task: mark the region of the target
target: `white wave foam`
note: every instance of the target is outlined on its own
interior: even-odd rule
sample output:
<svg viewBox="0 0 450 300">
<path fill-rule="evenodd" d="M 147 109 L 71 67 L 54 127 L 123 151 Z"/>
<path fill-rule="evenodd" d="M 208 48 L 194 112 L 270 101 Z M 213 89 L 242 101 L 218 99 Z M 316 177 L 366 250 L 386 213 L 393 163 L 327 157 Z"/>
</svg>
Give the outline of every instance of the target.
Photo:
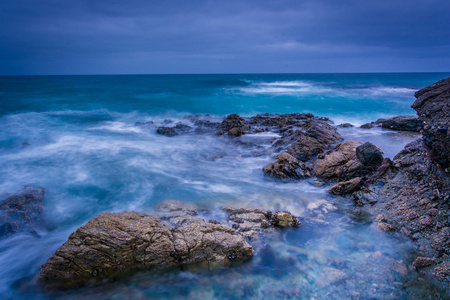
<svg viewBox="0 0 450 300">
<path fill-rule="evenodd" d="M 323 86 L 303 81 L 275 81 L 273 82 L 253 82 L 250 86 L 239 88 L 238 91 L 245 94 L 264 94 L 293 95 L 304 94 L 319 93 L 323 93 L 328 92 L 331 90 Z"/>
<path fill-rule="evenodd" d="M 319 83 L 312 83 L 304 81 L 275 81 L 273 82 L 252 82 L 249 86 L 238 88 L 237 91 L 241 93 L 248 94 L 286 95 L 291 95 L 295 96 L 302 95 L 320 95 L 346 97 L 378 97 L 382 96 L 405 97 L 413 97 L 417 89 L 402 87 L 381 85 L 383 86 L 373 86 L 358 88 L 329 86 Z"/>
<path fill-rule="evenodd" d="M 396 96 L 394 95 L 401 96 L 410 96 L 412 97 L 417 90 L 418 89 L 399 87 L 381 86 L 379 87 L 373 87 L 357 90 L 354 91 L 356 92 L 360 92 L 369 94 L 375 96 L 386 96 L 391 95 Z"/>
<path fill-rule="evenodd" d="M 257 84 L 260 86 L 268 86 L 287 87 L 307 87 L 312 86 L 312 84 L 302 81 L 277 81 L 273 82 L 262 82 Z"/>
<path fill-rule="evenodd" d="M 136 133 L 141 132 L 140 128 L 139 128 L 128 123 L 115 121 L 108 121 L 103 123 L 105 124 L 100 126 L 90 128 L 90 130 L 105 130 L 114 132 L 125 133 Z"/>
</svg>

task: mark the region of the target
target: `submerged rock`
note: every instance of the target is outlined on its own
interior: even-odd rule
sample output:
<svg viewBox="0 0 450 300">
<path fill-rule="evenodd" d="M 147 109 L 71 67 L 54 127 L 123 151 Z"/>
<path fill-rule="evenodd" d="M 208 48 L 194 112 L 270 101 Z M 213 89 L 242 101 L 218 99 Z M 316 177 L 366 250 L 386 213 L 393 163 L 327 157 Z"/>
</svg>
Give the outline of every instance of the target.
<svg viewBox="0 0 450 300">
<path fill-rule="evenodd" d="M 167 137 L 172 137 L 178 135 L 178 134 L 173 127 L 167 127 L 161 126 L 156 129 L 156 133 L 162 135 L 169 136 Z"/>
<path fill-rule="evenodd" d="M 156 215 L 126 211 L 119 213 L 103 213 L 95 217 L 86 224 L 75 231 L 63 245 L 42 265 L 38 279 L 52 286 L 62 288 L 77 286 L 141 269 L 151 270 L 196 265 L 207 267 L 223 266 L 250 258 L 253 254 L 253 249 L 243 238 L 232 229 L 218 224 L 208 223 L 200 219 L 188 216 L 176 216 L 172 218 L 162 218 Z"/>
<path fill-rule="evenodd" d="M 162 213 L 167 213 L 173 215 L 197 216 L 200 212 L 205 212 L 205 210 L 199 208 L 196 204 L 192 203 L 185 202 L 177 200 L 166 200 L 155 207 L 156 211 Z"/>
<path fill-rule="evenodd" d="M 316 281 L 316 285 L 320 288 L 325 288 L 331 285 L 334 285 L 348 278 L 348 276 L 346 273 L 335 268 L 327 267 L 325 267 L 320 273 L 317 278 Z"/>
<path fill-rule="evenodd" d="M 301 163 L 295 158 L 286 152 L 283 152 L 275 157 L 278 161 L 271 163 L 267 164 L 263 169 L 264 173 L 269 176 L 280 179 L 298 179 L 302 178 L 311 177 L 311 168 L 305 164 Z"/>
<path fill-rule="evenodd" d="M 272 225 L 283 228 L 286 227 L 299 227 L 300 223 L 295 216 L 293 216 L 290 212 L 286 211 L 281 212 L 277 211 L 272 215 L 271 220 Z"/>
<path fill-rule="evenodd" d="M 45 188 L 33 188 L 29 186 L 26 186 L 14 195 L 8 197 L 0 202 L 0 237 L 28 229 L 33 231 L 32 225 L 39 219 L 44 210 L 43 201 L 45 194 Z"/>
<path fill-rule="evenodd" d="M 267 211 L 251 208 L 238 208 L 229 206 L 222 208 L 228 213 L 228 223 L 231 227 L 244 236 L 250 239 L 253 239 L 268 233 L 272 226 L 283 227 L 299 227 L 300 223 L 297 218 L 287 211 L 281 212 L 278 211 L 274 213 Z"/>
<path fill-rule="evenodd" d="M 240 233 L 244 236 L 251 239 L 256 237 L 268 230 L 271 226 L 270 218 L 272 217 L 272 213 L 269 211 L 265 211 L 257 209 L 247 208 L 238 208 L 229 206 L 222 209 L 227 212 L 228 216 L 228 224 L 234 229 Z"/>
</svg>

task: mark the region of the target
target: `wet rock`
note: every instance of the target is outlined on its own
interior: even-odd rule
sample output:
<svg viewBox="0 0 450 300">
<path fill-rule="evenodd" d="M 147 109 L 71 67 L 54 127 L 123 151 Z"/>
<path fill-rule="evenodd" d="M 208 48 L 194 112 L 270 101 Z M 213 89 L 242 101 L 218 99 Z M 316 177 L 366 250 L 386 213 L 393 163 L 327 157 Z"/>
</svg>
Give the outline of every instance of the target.
<svg viewBox="0 0 450 300">
<path fill-rule="evenodd" d="M 380 164 L 383 160 L 382 150 L 376 146 L 369 142 L 366 142 L 356 148 L 356 155 L 359 160 L 360 161 L 366 166 L 376 166 Z"/>
<path fill-rule="evenodd" d="M 337 126 L 345 128 L 351 127 L 353 127 L 355 126 L 350 123 L 344 123 Z"/>
<path fill-rule="evenodd" d="M 365 123 L 367 124 L 363 124 L 359 127 L 365 129 L 370 129 L 374 127 L 374 124 L 370 123 Z"/>
<path fill-rule="evenodd" d="M 388 223 L 383 222 L 379 222 L 381 223 L 378 223 L 378 228 L 383 231 L 386 232 L 392 232 L 396 230 L 396 228 L 392 225 Z"/>
<path fill-rule="evenodd" d="M 234 229 L 240 233 L 244 236 L 251 239 L 255 238 L 267 231 L 271 227 L 271 223 L 270 221 L 273 214 L 269 211 L 265 211 L 257 209 L 247 208 L 238 208 L 229 206 L 222 209 L 227 212 L 228 216 L 228 224 Z"/>
<path fill-rule="evenodd" d="M 337 195 L 343 195 L 350 194 L 359 189 L 362 184 L 363 180 L 359 177 L 357 177 L 347 181 L 341 182 L 338 183 L 326 191 L 328 192 Z"/>
<path fill-rule="evenodd" d="M 423 140 L 420 139 L 409 144 L 395 156 L 392 162 L 384 158 L 381 165 L 373 175 L 369 177 L 362 189 L 353 195 L 358 206 L 362 206 L 358 210 L 369 212 L 374 215 L 382 214 L 389 224 L 380 221 L 379 226 L 382 230 L 389 231 L 398 229 L 401 233 L 411 238 L 417 246 L 422 257 L 432 257 L 440 261 L 448 259 L 450 252 L 450 226 L 448 208 L 448 196 L 450 192 L 450 176 L 438 164 Z M 437 272 L 430 273 L 442 282 L 446 281 L 448 286 L 448 277 L 444 276 L 446 272 L 443 268 L 441 273 Z M 416 263 L 419 268 L 423 261 L 426 265 L 431 261 L 419 260 Z M 434 115 L 427 116 L 433 119 Z"/>
<path fill-rule="evenodd" d="M 18 232 L 24 230 L 34 230 L 33 227 L 35 223 L 39 220 L 44 210 L 43 201 L 45 194 L 45 188 L 33 188 L 29 186 L 25 186 L 23 189 L 1 201 L 0 202 L 0 237 Z"/>
<path fill-rule="evenodd" d="M 381 164 L 372 175 L 371 174 L 370 180 L 374 182 L 378 181 L 382 176 L 386 174 L 386 172 L 390 170 L 392 168 L 393 164 L 392 160 L 389 158 L 387 157 L 382 160 Z"/>
<path fill-rule="evenodd" d="M 435 276 L 439 279 L 446 284 L 447 288 L 449 287 L 450 277 L 450 261 L 445 261 L 443 262 L 434 268 Z"/>
<path fill-rule="evenodd" d="M 277 211 L 272 215 L 271 220 L 271 224 L 278 227 L 299 227 L 300 223 L 295 216 L 293 216 L 290 212 L 286 211 L 281 212 Z"/>
<path fill-rule="evenodd" d="M 286 152 L 283 152 L 274 158 L 278 160 L 276 162 L 267 164 L 263 169 L 264 173 L 269 176 L 280 179 L 298 179 L 302 178 L 311 177 L 311 168 L 308 166 L 300 162 L 295 158 Z"/>
<path fill-rule="evenodd" d="M 416 110 L 420 120 L 426 124 L 423 131 L 423 137 L 424 143 L 430 150 L 431 156 L 433 160 L 449 173 L 450 171 L 450 132 L 449 128 L 450 120 L 450 77 L 418 91 L 415 95 L 417 99 L 412 106 Z"/>
<path fill-rule="evenodd" d="M 347 181 L 353 178 L 362 176 L 371 172 L 373 169 L 362 164 L 356 157 L 356 148 L 364 143 L 357 141 L 348 141 L 340 145 L 336 146 L 335 150 L 328 154 L 322 159 L 316 161 L 314 165 L 314 174 L 318 177 L 324 179 L 335 179 Z"/>
<path fill-rule="evenodd" d="M 288 153 L 290 154 L 299 160 L 306 161 L 321 153 L 331 145 L 343 139 L 341 135 L 338 133 L 336 128 L 332 126 L 325 122 L 317 121 L 309 123 L 305 132 L 298 131 L 294 137 L 295 141 L 288 149 Z"/>
<path fill-rule="evenodd" d="M 231 228 L 216 224 L 208 223 L 200 219 L 188 216 L 179 216 L 172 218 L 163 219 L 155 215 L 128 211 L 119 213 L 104 213 L 95 217 L 86 224 L 75 231 L 63 245 L 41 267 L 38 279 L 54 287 L 67 288 L 81 285 L 141 269 L 149 270 L 188 266 L 192 265 L 210 267 L 228 265 L 235 261 L 241 261 L 247 259 L 253 255 L 253 249 L 244 239 Z"/>
<path fill-rule="evenodd" d="M 419 222 L 424 226 L 429 226 L 433 225 L 434 221 L 433 220 L 430 216 L 423 216 L 425 217 L 421 218 Z"/>
<path fill-rule="evenodd" d="M 238 208 L 229 206 L 222 208 L 228 213 L 228 223 L 231 227 L 244 236 L 250 239 L 254 239 L 265 234 L 269 233 L 273 226 L 280 227 L 296 227 L 300 226 L 300 221 L 288 211 L 271 213 L 271 211 L 267 211 L 251 208 Z"/>
<path fill-rule="evenodd" d="M 228 132 L 228 136 L 234 137 L 238 137 L 242 135 L 243 133 L 242 129 L 237 127 L 235 127 L 231 129 Z"/>
<path fill-rule="evenodd" d="M 220 129 L 224 132 L 228 132 L 232 129 L 234 128 L 238 128 L 242 129 L 242 128 L 245 124 L 245 120 L 237 114 L 231 114 L 227 116 L 220 125 Z"/>
<path fill-rule="evenodd" d="M 413 265 L 416 269 L 420 269 L 426 267 L 437 264 L 438 262 L 438 260 L 434 258 L 421 257 L 417 257 L 413 263 Z"/>
<path fill-rule="evenodd" d="M 182 132 L 184 131 L 188 131 L 192 128 L 190 126 L 185 124 L 179 123 L 174 127 L 177 131 L 178 130 Z"/>
<path fill-rule="evenodd" d="M 373 122 L 364 124 L 360 126 L 360 128 L 367 129 L 369 129 L 375 127 L 381 127 L 382 123 L 385 119 L 379 119 Z"/>
<path fill-rule="evenodd" d="M 326 184 L 326 182 L 322 181 L 315 181 L 314 180 L 313 185 L 318 187 L 322 186 Z"/>
<path fill-rule="evenodd" d="M 178 134 L 173 127 L 165 127 L 161 126 L 156 129 L 156 133 L 162 135 L 164 135 L 168 137 L 172 137 L 178 135 Z"/>
<path fill-rule="evenodd" d="M 423 125 L 423 121 L 419 120 L 420 119 L 416 116 L 407 116 L 401 115 L 403 116 L 398 116 L 391 118 L 383 120 L 381 124 L 383 128 L 400 131 L 409 131 L 418 132 L 422 129 Z"/>
</svg>

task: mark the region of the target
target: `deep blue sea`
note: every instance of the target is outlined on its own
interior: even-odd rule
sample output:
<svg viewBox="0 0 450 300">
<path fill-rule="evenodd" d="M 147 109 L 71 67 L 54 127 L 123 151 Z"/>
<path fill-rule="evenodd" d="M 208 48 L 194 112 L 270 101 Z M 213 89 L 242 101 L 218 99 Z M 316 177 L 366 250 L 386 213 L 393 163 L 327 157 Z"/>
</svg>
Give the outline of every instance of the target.
<svg viewBox="0 0 450 300">
<path fill-rule="evenodd" d="M 383 233 L 362 218 L 352 215 L 352 199 L 328 195 L 325 191 L 329 186 L 317 187 L 309 180 L 281 183 L 263 177 L 262 167 L 273 160 L 274 153 L 255 155 L 250 143 L 232 143 L 228 137 L 203 134 L 187 134 L 170 138 L 155 134 L 155 127 L 133 125 L 138 121 L 153 121 L 155 126 L 180 122 L 189 125 L 189 119 L 183 118 L 186 114 L 209 114 L 208 119 L 219 121 L 228 114 L 235 113 L 245 116 L 266 113 L 310 112 L 317 116 L 327 116 L 337 124 L 350 123 L 357 125 L 396 115 L 415 115 L 412 105 L 415 91 L 447 77 L 450 73 L 379 73 L 375 74 L 279 74 L 177 75 L 57 76 L 0 76 L 0 200 L 28 185 L 47 189 L 42 226 L 36 227 L 38 234 L 23 232 L 0 239 L 0 298 L 15 299 L 314 299 L 409 299 L 445 298 L 439 289 L 410 267 L 416 251 L 410 242 L 397 236 Z M 43 290 L 34 279 L 42 265 L 72 232 L 99 213 L 129 210 L 151 212 L 154 206 L 168 198 L 197 203 L 211 210 L 217 220 L 225 219 L 219 207 L 226 205 L 244 206 L 273 210 L 288 210 L 304 220 L 300 229 L 279 231 L 260 245 L 251 261 L 235 267 L 199 272 L 173 271 L 162 274 L 143 272 L 118 280 L 82 288 L 59 292 Z M 375 142 L 391 158 L 408 143 L 419 137 L 415 134 L 395 132 L 378 128 L 367 130 L 355 127 L 338 129 L 346 139 Z M 242 141 L 254 142 L 268 150 L 276 133 L 261 133 L 241 136 Z"/>
</svg>

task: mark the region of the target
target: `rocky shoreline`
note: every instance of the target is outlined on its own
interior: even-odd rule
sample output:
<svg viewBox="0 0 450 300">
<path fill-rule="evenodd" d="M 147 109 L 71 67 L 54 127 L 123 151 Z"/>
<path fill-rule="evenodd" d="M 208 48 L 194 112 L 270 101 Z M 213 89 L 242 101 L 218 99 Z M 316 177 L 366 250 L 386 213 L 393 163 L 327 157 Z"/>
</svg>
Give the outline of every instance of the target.
<svg viewBox="0 0 450 300">
<path fill-rule="evenodd" d="M 392 130 L 421 132 L 423 137 L 409 144 L 392 159 L 383 156 L 383 151 L 374 144 L 352 140 L 343 142 L 343 138 L 329 119 L 302 113 L 282 114 L 263 114 L 247 118 L 232 114 L 221 120 L 205 115 L 187 115 L 181 123 L 165 120 L 163 126 L 158 126 L 152 121 L 138 122 L 134 125 L 171 138 L 186 134 L 207 134 L 229 139 L 231 143 L 246 144 L 239 138 L 243 135 L 270 132 L 278 134 L 269 148 L 254 151 L 254 156 L 271 155 L 274 161 L 260 168 L 268 180 L 288 181 L 316 178 L 315 185 L 332 184 L 327 192 L 354 200 L 354 214 L 368 214 L 380 230 L 391 233 L 397 232 L 412 239 L 419 248 L 419 255 L 412 266 L 434 278 L 448 290 L 450 286 L 450 222 L 449 205 L 450 197 L 450 78 L 438 82 L 417 92 L 413 107 L 419 116 L 400 116 L 364 124 L 361 128 L 381 127 Z M 254 253 L 253 246 L 259 239 L 280 228 L 301 226 L 299 220 L 289 212 L 267 211 L 256 208 L 234 207 L 222 207 L 228 219 L 224 225 L 209 217 L 209 212 L 194 205 L 175 200 L 167 200 L 157 206 L 154 213 L 125 212 L 100 214 L 74 232 L 69 238 L 41 268 L 38 278 L 50 286 L 64 288 L 82 285 L 139 270 L 225 266 L 250 259 Z M 0 236 L 13 234 L 22 230 L 33 231 L 42 214 L 45 190 L 27 187 L 22 191 L 6 197 L 0 203 L 1 213 Z M 352 124 L 341 124 L 346 128 Z"/>
</svg>

